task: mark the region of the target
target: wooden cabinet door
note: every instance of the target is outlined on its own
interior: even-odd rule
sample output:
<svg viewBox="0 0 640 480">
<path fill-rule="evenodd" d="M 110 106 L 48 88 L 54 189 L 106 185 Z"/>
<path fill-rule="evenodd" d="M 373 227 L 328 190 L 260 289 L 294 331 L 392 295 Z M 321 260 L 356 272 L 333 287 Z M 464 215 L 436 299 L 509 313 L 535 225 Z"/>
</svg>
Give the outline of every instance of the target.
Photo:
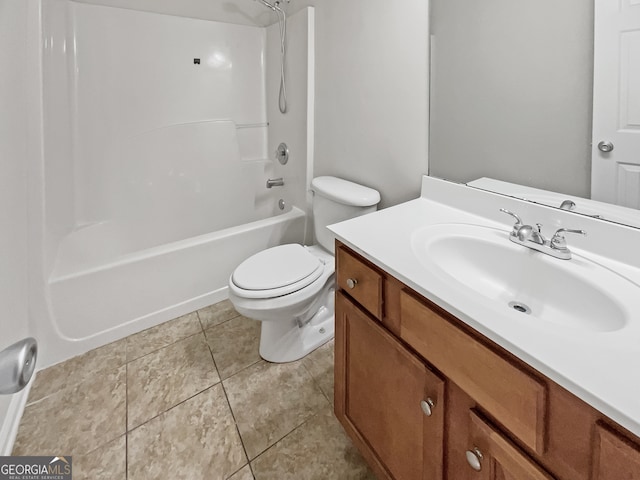
<svg viewBox="0 0 640 480">
<path fill-rule="evenodd" d="M 347 431 L 379 476 L 399 480 L 442 480 L 444 407 L 444 382 L 390 333 L 342 294 L 338 292 L 336 303 L 335 412 Z M 424 406 L 423 401 L 434 404 L 428 408 Z M 431 408 L 430 417 L 424 412 Z"/>
<path fill-rule="evenodd" d="M 469 448 L 480 461 L 480 471 L 476 471 L 469 466 L 467 479 L 488 480 L 554 480 L 552 476 L 509 441 L 503 434 L 476 413 L 471 410 L 470 427 L 471 436 Z"/>
<path fill-rule="evenodd" d="M 593 480 L 640 480 L 640 446 L 634 444 L 599 422 L 596 426 L 596 436 L 594 457 L 595 458 Z"/>
</svg>

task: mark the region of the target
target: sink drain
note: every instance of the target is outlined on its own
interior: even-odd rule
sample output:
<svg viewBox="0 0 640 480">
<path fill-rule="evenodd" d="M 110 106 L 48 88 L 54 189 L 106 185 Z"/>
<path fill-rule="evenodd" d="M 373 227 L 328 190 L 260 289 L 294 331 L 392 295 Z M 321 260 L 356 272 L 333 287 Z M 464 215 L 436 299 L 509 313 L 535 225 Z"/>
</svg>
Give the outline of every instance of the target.
<svg viewBox="0 0 640 480">
<path fill-rule="evenodd" d="M 529 314 L 531 313 L 531 309 L 526 305 L 522 303 L 514 301 L 510 302 L 509 302 L 508 306 L 513 309 L 521 313 Z"/>
</svg>

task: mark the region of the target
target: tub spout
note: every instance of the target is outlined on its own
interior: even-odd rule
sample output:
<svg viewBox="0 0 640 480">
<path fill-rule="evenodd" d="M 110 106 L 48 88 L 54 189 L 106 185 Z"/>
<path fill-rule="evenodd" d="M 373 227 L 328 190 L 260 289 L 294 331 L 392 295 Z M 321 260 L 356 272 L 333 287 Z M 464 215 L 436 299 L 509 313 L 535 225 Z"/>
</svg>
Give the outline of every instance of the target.
<svg viewBox="0 0 640 480">
<path fill-rule="evenodd" d="M 274 179 L 268 179 L 266 183 L 266 187 L 269 188 L 271 188 L 275 186 L 282 186 L 284 185 L 284 181 L 282 177 Z"/>
</svg>

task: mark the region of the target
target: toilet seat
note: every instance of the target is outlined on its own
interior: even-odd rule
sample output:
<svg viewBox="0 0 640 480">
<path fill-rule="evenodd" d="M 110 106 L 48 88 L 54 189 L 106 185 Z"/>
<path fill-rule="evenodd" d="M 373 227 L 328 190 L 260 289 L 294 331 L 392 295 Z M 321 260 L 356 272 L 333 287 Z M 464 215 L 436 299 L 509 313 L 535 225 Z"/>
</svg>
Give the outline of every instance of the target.
<svg viewBox="0 0 640 480">
<path fill-rule="evenodd" d="M 239 265 L 231 276 L 229 284 L 231 290 L 237 295 L 244 298 L 261 299 L 272 298 L 287 295 L 305 288 L 320 278 L 325 268 L 324 262 L 301 245 L 297 244 L 285 244 L 262 251 L 250 257 Z"/>
</svg>

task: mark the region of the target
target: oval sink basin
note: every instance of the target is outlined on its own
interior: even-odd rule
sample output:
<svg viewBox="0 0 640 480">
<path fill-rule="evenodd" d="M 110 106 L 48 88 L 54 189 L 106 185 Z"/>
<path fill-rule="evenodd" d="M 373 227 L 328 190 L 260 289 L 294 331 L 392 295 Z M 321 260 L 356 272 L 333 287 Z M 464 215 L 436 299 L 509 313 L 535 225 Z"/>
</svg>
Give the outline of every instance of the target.
<svg viewBox="0 0 640 480">
<path fill-rule="evenodd" d="M 566 327 L 595 332 L 609 332 L 621 329 L 627 324 L 630 317 L 629 309 L 624 305 L 631 305 L 640 295 L 640 287 L 601 265 L 574 254 L 572 260 L 560 260 L 511 242 L 507 231 L 473 225 L 455 224 L 441 224 L 427 227 L 414 233 L 412 239 L 412 249 L 419 262 L 433 274 L 459 290 L 461 294 L 480 296 L 493 302 L 497 307 L 518 317 L 539 320 Z"/>
</svg>

